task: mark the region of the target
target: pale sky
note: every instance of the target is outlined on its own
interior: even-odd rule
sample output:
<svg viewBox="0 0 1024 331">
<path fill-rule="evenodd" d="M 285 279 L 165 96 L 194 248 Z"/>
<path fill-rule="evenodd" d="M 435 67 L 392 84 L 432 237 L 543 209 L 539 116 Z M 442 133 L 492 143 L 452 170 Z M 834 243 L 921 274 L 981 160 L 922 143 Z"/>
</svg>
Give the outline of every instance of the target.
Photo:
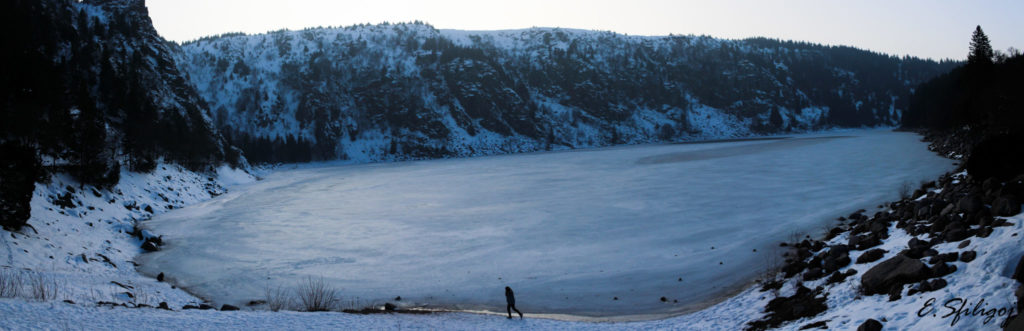
<svg viewBox="0 0 1024 331">
<path fill-rule="evenodd" d="M 467 0 L 422 1 L 408 0 L 146 0 L 154 26 L 168 40 L 183 41 L 229 32 L 261 33 L 286 28 L 292 30 L 318 26 L 344 26 L 361 23 L 425 21 L 440 29 L 489 30 L 530 28 L 535 26 L 604 30 L 633 35 L 701 34 L 732 39 L 759 36 L 836 45 L 847 45 L 885 53 L 939 59 L 944 58 L 965 59 L 971 34 L 975 26 L 980 24 L 998 51 L 1009 47 L 1024 48 L 1024 1 L 1008 0 L 953 1 L 947 0 L 887 0 L 835 1 L 831 0 L 750 1 L 592 0 L 588 1 L 522 0 L 509 1 Z"/>
</svg>

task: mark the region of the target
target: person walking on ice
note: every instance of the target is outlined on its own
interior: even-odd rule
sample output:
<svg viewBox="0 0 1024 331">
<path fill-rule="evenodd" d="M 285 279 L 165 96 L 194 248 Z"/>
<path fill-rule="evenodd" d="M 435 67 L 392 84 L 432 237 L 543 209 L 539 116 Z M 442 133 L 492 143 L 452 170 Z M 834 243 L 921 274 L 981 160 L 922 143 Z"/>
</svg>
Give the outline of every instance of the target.
<svg viewBox="0 0 1024 331">
<path fill-rule="evenodd" d="M 511 311 L 514 310 L 518 313 L 521 319 L 523 318 L 523 314 L 515 307 L 515 298 L 514 293 L 510 287 L 506 286 L 505 293 L 507 304 L 508 319 L 512 319 Z"/>
</svg>

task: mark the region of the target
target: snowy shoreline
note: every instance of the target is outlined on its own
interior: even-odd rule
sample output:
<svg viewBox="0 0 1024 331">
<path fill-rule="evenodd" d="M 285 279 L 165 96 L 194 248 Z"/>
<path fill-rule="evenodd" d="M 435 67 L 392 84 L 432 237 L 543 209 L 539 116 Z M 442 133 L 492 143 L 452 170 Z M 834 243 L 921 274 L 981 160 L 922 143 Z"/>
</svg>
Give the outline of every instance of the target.
<svg viewBox="0 0 1024 331">
<path fill-rule="evenodd" d="M 51 277 L 82 284 L 66 285 L 66 293 L 61 295 L 77 305 L 58 301 L 36 302 L 29 300 L 0 298 L 0 310 L 11 317 L 0 321 L 0 329 L 65 328 L 70 325 L 86 329 L 120 326 L 136 329 L 162 329 L 190 325 L 196 328 L 255 329 L 301 329 L 307 326 L 373 328 L 430 328 L 457 329 L 508 328 L 508 324 L 492 312 L 446 312 L 417 316 L 397 314 L 374 315 L 253 311 L 225 312 L 186 310 L 167 312 L 157 309 L 128 309 L 129 306 L 156 306 L 156 302 L 128 297 L 124 293 L 151 291 L 148 297 L 166 301 L 173 311 L 184 305 L 203 303 L 183 290 L 141 275 L 133 267 L 113 270 L 99 259 L 82 262 L 79 254 L 70 254 L 62 260 L 70 265 L 65 268 L 45 261 L 46 257 L 19 256 L 11 251 L 10 237 L 21 240 L 20 246 L 36 250 L 55 249 L 62 245 L 47 246 L 50 240 L 42 236 L 60 237 L 60 233 L 83 231 L 84 226 L 63 230 L 31 222 L 40 234 L 4 234 L 4 242 L 8 247 L 7 267 L 42 269 Z M 531 319 L 511 326 L 536 329 L 617 329 L 626 328 L 721 329 L 740 329 L 765 315 L 763 308 L 773 297 L 789 295 L 795 291 L 794 284 L 788 283 L 775 292 L 763 292 L 748 284 L 697 311 L 642 321 L 625 321 L 613 319 L 577 319 L 568 315 L 528 314 Z M 860 297 L 855 285 L 848 281 L 838 295 L 829 296 L 828 311 L 823 315 L 787 322 L 782 329 L 795 329 L 813 320 L 828 320 L 830 327 L 854 328 L 866 319 L 891 316 L 885 324 L 905 328 L 949 326 L 950 320 L 941 318 L 917 319 L 913 314 L 928 298 L 907 302 L 886 302 L 882 296 Z M 138 203 L 138 208 L 105 216 L 117 219 L 144 218 L 143 206 L 155 208 L 157 212 L 190 205 L 209 199 L 211 195 L 201 183 L 210 179 L 200 175 L 177 176 L 188 171 L 173 168 L 148 175 L 128 175 L 134 197 L 106 203 L 111 206 L 127 206 L 129 200 Z M 964 290 L 979 287 L 968 279 L 989 273 L 998 261 L 1019 252 L 1012 249 L 1020 240 L 1015 234 L 1021 230 L 1022 215 L 1007 218 L 1011 226 L 996 228 L 989 238 L 976 238 L 972 246 L 979 250 L 979 261 L 986 266 L 968 276 L 954 273 L 945 293 L 953 289 L 974 298 L 1002 296 L 1013 290 L 996 290 L 991 286 L 973 290 Z M 33 219 L 49 216 L 62 217 L 67 222 L 87 223 L 90 212 L 90 193 L 81 188 L 72 196 L 78 204 L 66 212 L 54 207 L 48 197 L 59 196 L 69 179 L 57 176 L 52 184 L 40 186 L 33 200 Z M 142 241 L 129 235 L 130 228 L 112 221 L 112 227 L 93 234 L 115 239 L 103 250 L 117 266 L 131 265 Z M 119 302 L 126 307 L 89 306 L 98 292 Z M 980 319 L 964 317 L 957 326 L 987 328 L 993 325 Z M 910 237 L 893 228 L 894 237 L 879 247 L 896 247 Z M 171 195 L 178 195 L 178 205 L 170 208 L 160 201 Z M 139 290 L 127 291 L 110 283 L 111 279 Z M 987 247 L 1000 249 L 1004 253 L 985 254 L 980 250 Z M 874 264 L 850 265 L 861 270 L 856 278 Z M 95 316 L 107 316 L 106 324 L 96 324 Z M 828 242 L 832 244 L 847 240 L 843 234 Z M 160 186 L 176 180 L 178 186 Z M 27 245 L 33 238 L 39 242 Z M 891 255 L 899 250 L 889 249 Z M 97 276 L 84 276 L 87 272 Z"/>
</svg>

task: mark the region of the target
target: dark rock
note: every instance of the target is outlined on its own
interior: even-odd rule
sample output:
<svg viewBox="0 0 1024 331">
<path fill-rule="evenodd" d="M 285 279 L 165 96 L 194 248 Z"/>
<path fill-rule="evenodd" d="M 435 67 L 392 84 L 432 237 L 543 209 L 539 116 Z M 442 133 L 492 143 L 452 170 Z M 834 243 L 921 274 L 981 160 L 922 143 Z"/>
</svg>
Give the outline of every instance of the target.
<svg viewBox="0 0 1024 331">
<path fill-rule="evenodd" d="M 1024 330 L 1024 314 L 1019 314 L 1012 320 L 1007 320 L 1007 323 L 1003 330 L 1010 331 L 1017 331 Z"/>
<path fill-rule="evenodd" d="M 938 264 L 946 262 L 956 262 L 959 258 L 959 254 L 956 252 L 952 252 L 950 253 L 946 253 L 937 255 L 932 258 L 929 262 L 934 265 L 934 264 Z"/>
<path fill-rule="evenodd" d="M 223 304 L 220 310 L 223 311 L 238 311 L 239 309 L 238 307 L 228 304 Z"/>
<path fill-rule="evenodd" d="M 895 285 L 890 288 L 888 292 L 888 301 L 891 301 L 890 302 L 899 300 L 902 296 L 903 285 Z"/>
<path fill-rule="evenodd" d="M 157 276 L 156 278 L 159 282 L 163 282 L 165 278 L 165 277 L 164 273 L 160 272 Z"/>
<path fill-rule="evenodd" d="M 825 274 L 822 268 L 815 267 L 810 269 L 805 273 L 804 272 L 803 279 L 805 281 L 809 281 L 818 279 L 824 276 Z"/>
<path fill-rule="evenodd" d="M 168 305 L 167 302 L 160 302 L 158 306 L 159 309 L 171 310 L 170 309 Z"/>
<path fill-rule="evenodd" d="M 805 247 L 802 247 L 798 249 L 797 253 L 797 257 L 802 260 L 808 258 L 813 255 L 812 254 L 809 249 Z"/>
<path fill-rule="evenodd" d="M 1021 202 L 1017 198 L 1013 196 L 1008 195 L 997 198 L 992 205 L 991 212 L 996 216 L 1013 216 L 1021 212 Z"/>
<path fill-rule="evenodd" d="M 199 309 L 199 307 L 194 305 L 186 305 L 182 307 L 182 310 L 197 309 Z"/>
<path fill-rule="evenodd" d="M 891 288 L 910 283 L 914 283 L 927 278 L 930 272 L 927 266 L 919 260 L 906 257 L 906 256 L 899 255 L 882 262 L 868 270 L 861 278 L 861 286 L 864 293 L 868 295 L 888 293 Z"/>
<path fill-rule="evenodd" d="M 151 206 L 147 205 L 144 209 L 146 212 L 151 214 L 155 212 L 154 211 Z"/>
<path fill-rule="evenodd" d="M 211 305 L 203 303 L 198 306 L 198 309 L 205 310 L 215 309 L 215 307 Z"/>
<path fill-rule="evenodd" d="M 982 199 L 978 195 L 974 194 L 970 194 L 963 197 L 957 202 L 957 207 L 959 211 L 969 214 L 973 214 L 981 210 L 984 206 Z"/>
<path fill-rule="evenodd" d="M 966 240 L 962 242 L 958 245 L 959 250 L 960 249 L 962 249 L 970 245 L 971 241 L 970 240 Z"/>
<path fill-rule="evenodd" d="M 934 291 L 939 290 L 947 286 L 947 281 L 941 278 L 935 278 L 937 279 L 932 279 L 929 283 L 930 288 Z"/>
<path fill-rule="evenodd" d="M 266 304 L 266 301 L 264 300 L 252 300 L 247 303 L 247 306 L 256 306 Z"/>
<path fill-rule="evenodd" d="M 828 321 L 820 321 L 808 324 L 807 324 L 800 327 L 799 330 L 818 329 L 828 329 L 827 322 Z"/>
<path fill-rule="evenodd" d="M 838 258 L 834 258 L 830 256 L 823 261 L 823 268 L 825 272 L 830 272 L 835 271 L 850 264 L 851 260 L 848 255 L 844 255 Z"/>
<path fill-rule="evenodd" d="M 793 262 L 786 264 L 782 269 L 785 278 L 789 278 L 794 276 L 802 272 L 806 268 L 806 264 L 800 261 L 793 261 Z"/>
<path fill-rule="evenodd" d="M 956 210 L 956 206 L 954 204 L 950 203 L 951 204 L 947 204 L 940 212 L 940 216 L 944 216 L 948 215 Z"/>
<path fill-rule="evenodd" d="M 1018 262 L 1017 262 L 1015 270 L 1012 276 L 1012 278 L 1016 280 L 1020 283 L 1024 283 L 1024 256 L 1022 256 Z"/>
<path fill-rule="evenodd" d="M 389 302 L 387 303 L 385 303 L 384 308 L 385 311 L 395 311 L 397 307 L 396 305 Z"/>
<path fill-rule="evenodd" d="M 950 226 L 956 225 L 960 225 L 957 227 L 952 227 L 948 226 L 943 235 L 944 239 L 948 242 L 954 242 L 962 240 L 968 238 L 968 233 L 961 223 L 957 222 L 958 223 L 951 223 Z"/>
<path fill-rule="evenodd" d="M 876 320 L 872 319 L 868 319 L 861 324 L 857 329 L 857 331 L 881 331 L 883 327 L 882 323 Z"/>
<path fill-rule="evenodd" d="M 402 297 L 401 296 L 397 296 L 393 299 L 396 301 L 401 301 L 402 299 Z M 680 280 L 681 282 L 681 277 Z"/>
<path fill-rule="evenodd" d="M 924 280 L 922 280 L 918 285 L 916 289 L 917 289 L 918 292 L 929 292 L 933 290 L 933 289 L 928 281 Z"/>
<path fill-rule="evenodd" d="M 1024 311 L 1024 286 L 1018 286 L 1017 290 L 1015 291 L 1015 295 L 1017 299 L 1017 308 L 1018 312 Z"/>
<path fill-rule="evenodd" d="M 878 260 L 882 258 L 887 251 L 880 249 L 872 249 L 867 251 L 860 255 L 856 261 L 857 264 L 870 263 Z"/>
<path fill-rule="evenodd" d="M 826 241 L 834 238 L 845 231 L 840 227 L 834 227 L 829 230 L 829 231 L 825 238 Z"/>
<path fill-rule="evenodd" d="M 975 259 L 977 255 L 976 251 L 970 250 L 971 251 L 966 251 L 961 254 L 960 255 L 960 261 L 965 262 L 970 262 L 974 260 Z"/>
<path fill-rule="evenodd" d="M 799 286 L 793 296 L 787 297 L 778 297 L 770 301 L 767 305 L 765 310 L 767 314 L 765 318 L 748 324 L 751 329 L 762 329 L 775 328 L 786 322 L 808 317 L 813 317 L 829 309 L 826 304 L 827 297 L 822 295 L 822 288 L 818 288 L 813 291 L 803 286 Z"/>
<path fill-rule="evenodd" d="M 142 244 L 141 248 L 146 251 L 148 252 L 152 252 L 160 250 L 159 249 L 159 247 L 152 241 L 147 241 Z"/>
<path fill-rule="evenodd" d="M 983 181 L 983 182 L 981 187 L 982 191 L 987 192 L 992 191 L 992 190 L 997 188 L 1000 186 L 1000 182 L 996 178 L 990 177 Z"/>
<path fill-rule="evenodd" d="M 65 299 L 65 300 L 62 301 L 69 304 L 75 304 L 75 302 L 69 299 Z"/>
<path fill-rule="evenodd" d="M 860 250 L 864 250 L 881 244 L 881 241 L 873 234 L 865 234 L 867 235 L 855 236 L 851 236 L 848 242 L 848 246 L 853 249 Z"/>
</svg>

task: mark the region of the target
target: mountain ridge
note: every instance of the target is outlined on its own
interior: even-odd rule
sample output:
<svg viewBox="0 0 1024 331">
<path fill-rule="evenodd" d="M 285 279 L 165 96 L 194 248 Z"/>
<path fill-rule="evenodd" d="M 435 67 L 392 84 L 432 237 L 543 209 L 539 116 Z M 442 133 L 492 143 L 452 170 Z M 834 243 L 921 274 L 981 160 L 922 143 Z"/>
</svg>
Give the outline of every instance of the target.
<svg viewBox="0 0 1024 331">
<path fill-rule="evenodd" d="M 308 146 L 309 153 L 300 160 L 336 158 L 369 161 L 459 156 L 736 136 L 819 129 L 826 127 L 896 126 L 914 84 L 938 74 L 952 64 L 909 58 L 898 58 L 855 49 L 767 39 L 722 40 L 704 36 L 626 36 L 612 32 L 551 28 L 487 31 L 441 30 L 416 22 L 278 31 L 254 35 L 234 33 L 182 43 L 178 61 L 213 111 L 213 119 L 253 160 L 276 161 L 266 145 Z"/>
</svg>

